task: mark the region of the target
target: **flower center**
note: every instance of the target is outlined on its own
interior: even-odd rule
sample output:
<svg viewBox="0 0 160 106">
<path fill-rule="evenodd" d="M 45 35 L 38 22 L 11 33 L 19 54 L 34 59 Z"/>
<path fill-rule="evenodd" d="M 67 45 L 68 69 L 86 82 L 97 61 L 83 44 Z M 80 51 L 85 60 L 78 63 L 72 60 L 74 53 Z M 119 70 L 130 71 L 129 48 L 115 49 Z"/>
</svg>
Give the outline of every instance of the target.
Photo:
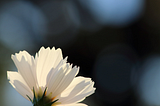
<svg viewBox="0 0 160 106">
<path fill-rule="evenodd" d="M 39 88 L 39 90 L 38 94 L 35 93 L 34 86 L 33 89 L 33 93 L 34 95 L 33 100 L 27 95 L 26 95 L 32 103 L 33 105 L 34 106 L 56 106 L 56 105 L 61 103 L 56 101 L 58 101 L 58 99 L 54 100 L 55 98 L 56 97 L 52 98 L 51 99 L 52 93 L 52 92 L 48 95 L 46 96 L 47 89 L 46 87 L 43 93 L 41 88 Z"/>
</svg>

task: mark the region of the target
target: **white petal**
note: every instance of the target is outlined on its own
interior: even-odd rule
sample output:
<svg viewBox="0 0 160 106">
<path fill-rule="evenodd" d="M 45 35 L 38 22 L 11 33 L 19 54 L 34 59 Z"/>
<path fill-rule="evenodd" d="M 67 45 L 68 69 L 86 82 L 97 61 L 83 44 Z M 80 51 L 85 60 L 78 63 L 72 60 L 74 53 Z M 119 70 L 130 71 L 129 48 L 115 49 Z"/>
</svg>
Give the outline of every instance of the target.
<svg viewBox="0 0 160 106">
<path fill-rule="evenodd" d="M 70 72 L 66 73 L 68 74 L 66 75 L 65 76 L 62 80 L 57 87 L 55 91 L 56 92 L 52 94 L 55 94 L 56 97 L 58 95 L 67 88 L 73 80 L 77 73 L 79 69 L 79 68 L 74 67 L 71 71 L 70 69 Z"/>
<path fill-rule="evenodd" d="M 36 90 L 37 87 L 36 82 L 37 84 L 36 74 L 36 70 L 34 58 L 27 52 L 25 51 L 20 51 L 19 54 L 12 55 L 12 59 L 14 62 L 18 70 L 18 71 L 21 75 L 27 84 L 30 88 L 31 89 L 33 89 L 33 86 L 37 92 L 37 88 Z"/>
<path fill-rule="evenodd" d="M 56 106 L 88 106 L 88 105 L 80 103 L 76 103 L 78 104 L 61 104 Z"/>
<path fill-rule="evenodd" d="M 51 81 L 49 84 L 48 89 L 47 93 L 48 91 L 48 95 L 51 91 L 53 95 L 52 95 L 53 97 L 57 96 L 68 87 L 78 72 L 79 70 L 79 68 L 75 67 L 74 66 L 73 70 L 71 66 L 73 65 L 69 65 L 68 63 L 64 65 L 63 64 L 63 68 L 62 66 L 58 71 L 55 72 L 51 78 L 52 83 Z"/>
<path fill-rule="evenodd" d="M 90 78 L 78 77 L 76 77 L 66 90 L 65 89 L 59 97 L 57 97 L 62 104 L 66 104 L 75 103 L 79 102 L 85 99 L 85 97 L 86 97 L 94 93 L 95 89 L 93 86 L 94 85 L 94 81 L 93 83 Z"/>
<path fill-rule="evenodd" d="M 95 88 L 93 89 L 92 90 L 78 95 L 72 98 L 67 101 L 65 101 L 66 104 L 71 103 L 75 103 L 83 101 L 86 97 L 94 93 L 95 92 Z"/>
<path fill-rule="evenodd" d="M 50 88 L 50 87 L 54 86 L 52 85 L 53 83 L 51 85 L 50 81 L 54 82 L 53 81 L 52 77 L 53 79 L 53 75 L 54 76 L 58 73 L 59 69 L 66 64 L 67 60 L 67 56 L 65 59 L 60 61 L 56 68 L 52 68 L 48 74 L 47 77 L 47 85 L 46 86 Z"/>
<path fill-rule="evenodd" d="M 25 95 L 28 95 L 32 100 L 33 97 L 31 89 L 30 89 L 22 77 L 18 72 L 14 72 L 8 71 L 7 72 L 8 79 L 11 81 L 9 81 L 11 84 L 16 90 L 18 92 L 25 98 L 28 100 L 29 100 L 27 96 Z"/>
<path fill-rule="evenodd" d="M 73 95 L 78 93 L 75 92 L 80 92 L 81 91 L 88 85 L 90 80 L 92 80 L 90 78 L 78 77 L 74 78 L 74 79 L 70 85 L 62 92 L 61 97 L 67 97 L 72 94 Z M 81 88 L 81 89 L 78 88 L 82 87 Z"/>
<path fill-rule="evenodd" d="M 52 49 L 48 48 L 45 49 L 43 46 L 38 53 L 37 60 L 37 70 L 36 68 L 37 72 L 37 77 L 39 86 L 41 86 L 45 87 L 46 86 L 46 82 L 47 78 L 46 80 L 48 74 L 51 69 L 56 67 L 63 58 L 62 55 L 61 49 L 59 49 L 55 50 L 54 46 Z"/>
</svg>

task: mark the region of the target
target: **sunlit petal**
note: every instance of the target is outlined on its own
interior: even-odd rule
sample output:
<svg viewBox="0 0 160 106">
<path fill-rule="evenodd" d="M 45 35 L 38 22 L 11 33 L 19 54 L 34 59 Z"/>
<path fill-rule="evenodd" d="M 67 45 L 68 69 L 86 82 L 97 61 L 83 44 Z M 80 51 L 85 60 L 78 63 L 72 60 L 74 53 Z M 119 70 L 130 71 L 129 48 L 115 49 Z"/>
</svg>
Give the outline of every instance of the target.
<svg viewBox="0 0 160 106">
<path fill-rule="evenodd" d="M 68 104 L 56 105 L 59 106 L 88 106 L 88 105 L 80 103 L 76 103 L 78 104 Z"/>
<path fill-rule="evenodd" d="M 69 65 L 68 63 L 64 65 L 56 72 L 58 73 L 55 73 L 52 77 L 52 81 L 48 86 L 48 92 L 52 92 L 53 96 L 54 97 L 59 95 L 63 90 L 67 88 L 74 78 L 77 73 L 78 73 L 79 69 L 80 68 L 74 67 L 72 70 L 72 65 Z"/>
<path fill-rule="evenodd" d="M 35 65 L 34 58 L 29 55 L 26 51 L 20 51 L 19 54 L 12 55 L 12 59 L 14 62 L 18 70 L 18 71 L 21 75 L 27 84 L 30 88 L 31 89 L 33 89 L 33 87 L 37 88 L 37 81 L 35 67 L 36 69 Z"/>
<path fill-rule="evenodd" d="M 32 91 L 31 90 L 26 83 L 22 77 L 18 72 L 15 72 L 7 71 L 8 79 L 11 81 L 9 81 L 11 84 L 16 90 L 18 92 L 25 98 L 28 99 L 26 95 L 30 96 L 32 99 L 33 95 L 32 97 Z"/>
<path fill-rule="evenodd" d="M 94 93 L 95 89 L 93 86 L 94 85 L 94 81 L 93 83 L 90 78 L 78 77 L 76 77 L 70 85 L 65 91 L 61 93 L 60 98 L 59 96 L 60 102 L 62 102 L 64 104 L 79 102 L 83 100 L 84 98 L 85 100 L 85 97 L 90 95 Z"/>
<path fill-rule="evenodd" d="M 56 67 L 63 58 L 62 57 L 61 49 L 59 49 L 55 50 L 54 46 L 52 49 L 48 48 L 46 50 L 43 46 L 38 53 L 37 58 L 37 70 L 36 68 L 38 82 L 39 86 L 45 86 L 46 84 L 46 79 L 48 74 L 51 69 Z"/>
</svg>

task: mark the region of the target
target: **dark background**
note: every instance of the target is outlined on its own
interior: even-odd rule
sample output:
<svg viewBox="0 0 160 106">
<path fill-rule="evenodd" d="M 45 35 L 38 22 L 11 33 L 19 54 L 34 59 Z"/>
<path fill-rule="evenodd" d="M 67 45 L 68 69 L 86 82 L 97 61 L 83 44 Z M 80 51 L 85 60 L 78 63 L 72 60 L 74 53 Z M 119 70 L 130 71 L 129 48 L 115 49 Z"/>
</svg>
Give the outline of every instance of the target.
<svg viewBox="0 0 160 106">
<path fill-rule="evenodd" d="M 28 106 L 32 104 L 19 95 L 8 83 L 6 75 L 6 71 L 11 70 L 17 70 L 11 59 L 11 54 L 17 53 L 21 50 L 25 50 L 33 55 L 39 50 L 41 46 L 61 48 L 63 53 L 63 57 L 68 56 L 68 62 L 72 63 L 75 65 L 80 66 L 80 73 L 78 74 L 87 77 L 91 77 L 95 82 L 96 92 L 85 100 L 82 102 L 92 106 L 154 106 L 160 105 L 160 49 L 160 0 L 45 0 L 1 0 L 0 3 L 0 91 L 0 105 L 7 106 L 15 106 L 19 105 Z"/>
</svg>

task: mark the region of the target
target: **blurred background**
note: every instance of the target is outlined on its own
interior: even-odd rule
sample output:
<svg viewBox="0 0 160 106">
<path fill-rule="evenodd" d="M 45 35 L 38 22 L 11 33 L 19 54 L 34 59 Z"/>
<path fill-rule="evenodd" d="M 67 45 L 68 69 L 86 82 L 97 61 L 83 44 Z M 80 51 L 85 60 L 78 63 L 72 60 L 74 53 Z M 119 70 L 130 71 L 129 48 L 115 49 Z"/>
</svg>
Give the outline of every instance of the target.
<svg viewBox="0 0 160 106">
<path fill-rule="evenodd" d="M 19 94 L 13 88 L 8 82 L 6 75 L 6 71 L 11 70 L 17 70 L 11 59 L 11 54 L 17 53 L 21 50 L 25 50 L 33 55 L 39 50 L 41 46 L 61 48 L 63 53 L 63 57 L 68 56 L 68 62 L 72 63 L 75 65 L 80 66 L 80 71 L 79 75 L 90 77 L 95 81 L 96 93 L 82 101 L 90 106 L 160 106 L 160 12 L 160 0 L 46 0 L 1 0 L 0 3 L 0 96 L 0 105 L 3 106 L 33 106 L 30 102 L 26 100 Z"/>
</svg>

